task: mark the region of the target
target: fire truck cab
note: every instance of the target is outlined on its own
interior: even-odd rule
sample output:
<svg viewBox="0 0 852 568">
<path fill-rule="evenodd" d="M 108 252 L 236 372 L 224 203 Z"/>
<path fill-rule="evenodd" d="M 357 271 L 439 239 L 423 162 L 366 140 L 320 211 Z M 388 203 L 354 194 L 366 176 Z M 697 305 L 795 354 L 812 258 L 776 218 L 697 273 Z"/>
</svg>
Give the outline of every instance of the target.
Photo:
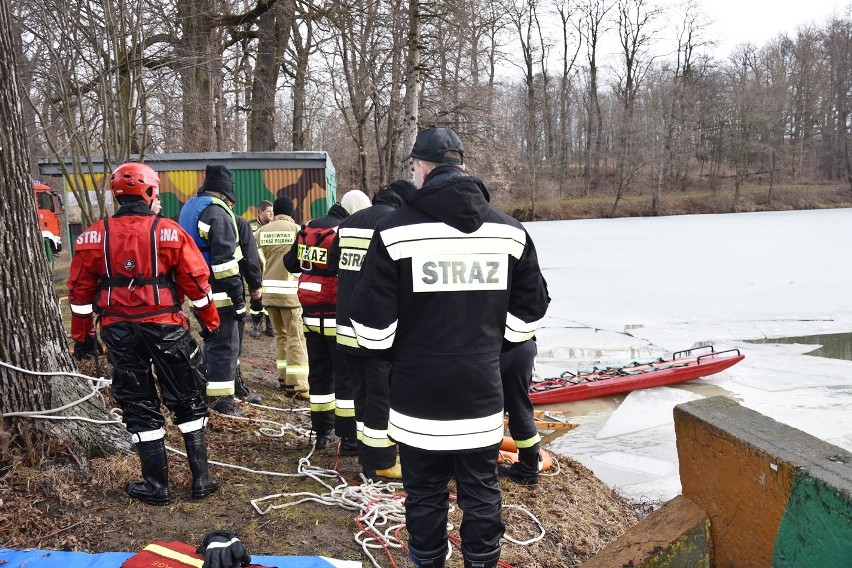
<svg viewBox="0 0 852 568">
<path fill-rule="evenodd" d="M 48 186 L 37 181 L 34 181 L 34 194 L 37 206 L 39 223 L 42 234 L 45 241 L 45 248 L 50 247 L 51 256 L 62 251 L 61 228 L 60 229 L 59 215 L 64 214 L 64 208 L 61 197 Z"/>
</svg>

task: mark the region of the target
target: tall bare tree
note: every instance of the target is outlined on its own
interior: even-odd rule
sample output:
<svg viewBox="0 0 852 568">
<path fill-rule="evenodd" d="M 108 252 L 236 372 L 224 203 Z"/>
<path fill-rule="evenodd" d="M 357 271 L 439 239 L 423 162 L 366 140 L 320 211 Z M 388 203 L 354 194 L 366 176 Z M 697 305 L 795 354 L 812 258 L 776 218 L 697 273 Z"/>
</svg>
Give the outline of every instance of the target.
<svg viewBox="0 0 852 568">
<path fill-rule="evenodd" d="M 421 84 L 421 73 L 420 52 L 422 48 L 421 41 L 421 31 L 422 25 L 419 0 L 408 0 L 408 16 L 409 26 L 406 43 L 405 80 L 405 93 L 403 102 L 402 133 L 401 137 L 403 152 L 407 152 L 413 147 L 418 129 L 420 116 L 419 108 Z M 409 165 L 402 174 L 405 179 L 413 180 L 413 168 Z"/>
<path fill-rule="evenodd" d="M 0 244 L 4 251 L 0 264 L 0 287 L 6 296 L 0 321 L 0 409 L 4 428 L 20 434 L 34 431 L 64 441 L 80 459 L 129 449 L 129 440 L 122 428 L 82 421 L 47 421 L 17 416 L 12 413 L 43 411 L 68 405 L 68 409 L 55 414 L 61 416 L 78 415 L 94 419 L 111 420 L 100 397 L 92 397 L 92 383 L 66 375 L 75 371 L 68 349 L 57 298 L 45 257 L 33 200 L 31 181 L 27 173 L 29 158 L 23 126 L 22 106 L 15 60 L 15 49 L 10 27 L 11 13 L 7 0 L 0 0 L 0 190 L 4 194 L 0 209 Z M 45 373 L 39 377 L 25 370 Z M 83 403 L 71 404 L 89 396 Z"/>
<path fill-rule="evenodd" d="M 617 129 L 618 152 L 616 167 L 616 193 L 610 215 L 614 216 L 618 204 L 624 193 L 632 183 L 641 164 L 641 158 L 635 150 L 639 145 L 637 138 L 635 115 L 637 97 L 642 80 L 652 60 L 647 51 L 653 36 L 652 23 L 659 11 L 648 7 L 644 0 L 617 0 L 617 23 L 623 66 L 616 88 L 616 93 L 621 105 L 621 119 Z"/>
<path fill-rule="evenodd" d="M 599 79 L 598 49 L 603 35 L 607 30 L 606 18 L 613 5 L 607 0 L 586 0 L 580 7 L 582 15 L 580 32 L 586 48 L 586 54 L 588 66 L 588 82 L 587 119 L 585 137 L 584 162 L 584 170 L 585 192 L 591 189 L 596 189 L 600 182 L 603 139 L 603 116 L 600 102 Z"/>
</svg>

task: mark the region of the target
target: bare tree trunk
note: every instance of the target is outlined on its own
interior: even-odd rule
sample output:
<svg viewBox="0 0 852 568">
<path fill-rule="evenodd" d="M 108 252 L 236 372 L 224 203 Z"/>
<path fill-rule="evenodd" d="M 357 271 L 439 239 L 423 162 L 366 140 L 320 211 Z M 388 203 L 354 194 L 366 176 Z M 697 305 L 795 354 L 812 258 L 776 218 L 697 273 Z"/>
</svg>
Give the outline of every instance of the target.
<svg viewBox="0 0 852 568">
<path fill-rule="evenodd" d="M 289 32 L 289 26 L 282 21 L 280 27 L 277 22 L 279 11 L 274 8 L 261 15 L 258 22 L 258 39 L 257 58 L 252 85 L 252 93 L 249 116 L 249 151 L 274 151 L 277 146 L 274 136 L 275 104 L 275 96 L 279 74 L 282 45 L 280 39 L 281 31 Z"/>
<path fill-rule="evenodd" d="M 419 119 L 419 105 L 421 82 L 420 55 L 421 45 L 421 23 L 420 6 L 418 0 L 409 0 L 409 18 L 410 24 L 408 36 L 406 70 L 407 74 L 406 89 L 403 106 L 404 112 L 402 119 L 402 138 L 404 156 L 412 149 L 417 135 Z M 413 166 L 408 163 L 401 177 L 413 181 Z"/>
<path fill-rule="evenodd" d="M 215 49 L 213 43 L 213 18 L 214 8 L 211 0 L 178 0 L 178 17 L 182 27 L 182 39 L 177 51 L 180 63 L 180 71 L 183 94 L 182 103 L 182 151 L 187 152 L 210 151 L 215 147 L 212 69 Z"/>
<path fill-rule="evenodd" d="M 5 253 L 0 256 L 0 287 L 6 295 L 0 318 L 0 380 L 0 413 L 47 410 L 78 400 L 92 391 L 82 380 L 61 375 L 74 370 L 62 324 L 58 298 L 53 287 L 40 233 L 33 198 L 32 183 L 27 173 L 28 155 L 23 125 L 13 42 L 10 27 L 11 17 L 8 0 L 0 0 L 0 133 L 0 189 L 4 198 L 0 211 L 0 245 Z M 19 417 L 5 417 L 3 426 L 19 434 L 31 425 L 36 431 L 64 440 L 82 458 L 129 449 L 128 437 L 122 428 L 112 425 L 97 425 L 79 421 L 50 421 Z M 58 414 L 83 416 L 109 420 L 101 399 L 96 397 Z M 58 373 L 47 377 L 38 377 L 11 368 L 6 365 L 32 370 Z"/>
</svg>

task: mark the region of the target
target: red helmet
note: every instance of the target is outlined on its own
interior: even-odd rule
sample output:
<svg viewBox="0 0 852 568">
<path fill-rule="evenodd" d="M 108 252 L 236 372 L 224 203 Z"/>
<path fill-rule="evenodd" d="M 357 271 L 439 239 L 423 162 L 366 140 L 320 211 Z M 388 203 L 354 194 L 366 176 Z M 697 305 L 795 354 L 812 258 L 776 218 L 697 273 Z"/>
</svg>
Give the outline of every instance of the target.
<svg viewBox="0 0 852 568">
<path fill-rule="evenodd" d="M 146 202 L 150 202 L 158 196 L 160 180 L 157 172 L 145 164 L 134 162 L 128 162 L 115 169 L 111 176 L 111 190 L 116 197 L 133 195 L 141 197 Z"/>
</svg>

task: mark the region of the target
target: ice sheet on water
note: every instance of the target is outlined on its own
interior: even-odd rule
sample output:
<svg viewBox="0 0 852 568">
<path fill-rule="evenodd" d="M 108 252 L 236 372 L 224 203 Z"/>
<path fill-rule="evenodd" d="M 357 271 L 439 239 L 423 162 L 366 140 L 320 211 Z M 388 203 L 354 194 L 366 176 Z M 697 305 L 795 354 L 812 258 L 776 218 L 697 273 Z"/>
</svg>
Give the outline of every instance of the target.
<svg viewBox="0 0 852 568">
<path fill-rule="evenodd" d="M 839 387 L 852 385 L 852 361 L 822 358 L 804 355 L 786 354 L 780 348 L 777 355 L 762 351 L 758 355 L 749 356 L 728 371 L 734 383 L 766 391 L 774 392 L 832 386 Z M 783 347 L 797 347 L 795 344 Z M 813 348 L 813 345 L 801 347 Z"/>
<path fill-rule="evenodd" d="M 670 461 L 657 459 L 633 453 L 619 452 L 607 452 L 593 457 L 597 462 L 634 471 L 640 473 L 648 474 L 658 476 L 665 476 L 670 474 L 673 469 L 673 465 Z"/>
<path fill-rule="evenodd" d="M 540 365 L 552 363 L 553 371 L 574 370 L 568 363 L 586 364 L 572 356 L 571 348 L 579 348 L 586 355 L 599 348 L 606 359 L 618 349 L 636 346 L 674 351 L 688 348 L 696 342 L 712 341 L 729 343 L 749 339 L 852 332 L 852 302 L 849 295 L 852 266 L 852 208 L 814 211 L 538 222 L 524 224 L 535 242 L 553 301 L 539 331 Z M 852 389 L 835 386 L 852 381 L 849 364 L 795 353 L 795 346 L 740 345 L 746 359 L 724 372 L 698 382 L 726 389 L 731 397 L 757 411 L 850 449 L 852 438 Z M 571 421 L 584 423 L 547 446 L 585 463 L 602 479 L 628 497 L 654 496 L 655 484 L 660 498 L 674 497 L 673 483 L 661 477 L 634 473 L 595 461 L 594 456 L 614 451 L 677 462 L 674 430 L 671 424 L 605 438 L 595 437 L 607 424 L 608 413 L 592 418 L 572 416 Z"/>
<path fill-rule="evenodd" d="M 701 398 L 700 396 L 690 392 L 669 387 L 658 387 L 656 388 L 639 390 L 631 392 L 619 407 L 609 418 L 604 426 L 596 435 L 596 439 L 603 439 L 666 425 L 673 424 L 673 409 L 675 405 Z"/>
<path fill-rule="evenodd" d="M 681 494 L 682 488 L 679 475 L 673 475 L 662 478 L 654 479 L 650 481 L 627 484 L 618 487 L 619 494 L 631 501 L 639 503 L 651 501 L 661 503 L 672 499 Z"/>
</svg>

